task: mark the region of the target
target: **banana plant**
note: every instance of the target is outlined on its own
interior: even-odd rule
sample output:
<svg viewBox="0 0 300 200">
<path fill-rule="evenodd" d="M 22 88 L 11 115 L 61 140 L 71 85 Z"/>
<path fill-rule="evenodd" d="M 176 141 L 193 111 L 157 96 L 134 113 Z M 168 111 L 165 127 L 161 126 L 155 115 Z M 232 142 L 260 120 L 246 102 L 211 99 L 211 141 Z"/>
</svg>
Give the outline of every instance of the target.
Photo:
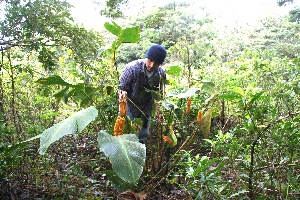
<svg viewBox="0 0 300 200">
<path fill-rule="evenodd" d="M 135 43 L 139 42 L 140 38 L 140 30 L 139 26 L 131 27 L 123 29 L 117 23 L 113 22 L 112 23 L 106 22 L 104 25 L 104 26 L 109 32 L 118 37 L 118 39 L 113 42 L 111 48 L 110 47 L 107 51 L 111 54 L 110 71 L 111 75 L 113 75 L 113 70 L 115 59 L 115 53 L 122 43 Z"/>
</svg>

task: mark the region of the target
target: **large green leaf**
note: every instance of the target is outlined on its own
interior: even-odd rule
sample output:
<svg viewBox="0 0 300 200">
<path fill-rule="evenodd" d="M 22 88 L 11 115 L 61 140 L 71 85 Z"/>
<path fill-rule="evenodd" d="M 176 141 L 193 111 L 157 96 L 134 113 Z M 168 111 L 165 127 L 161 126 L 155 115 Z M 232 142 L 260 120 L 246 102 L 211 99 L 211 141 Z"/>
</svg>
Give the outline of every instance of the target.
<svg viewBox="0 0 300 200">
<path fill-rule="evenodd" d="M 104 27 L 111 33 L 117 36 L 119 36 L 122 30 L 122 28 L 114 22 L 112 22 L 112 24 L 108 22 L 105 22 Z"/>
<path fill-rule="evenodd" d="M 123 43 L 135 43 L 139 42 L 140 38 L 140 30 L 139 26 L 135 26 L 137 27 L 126 28 L 123 30 L 122 31 L 120 35 L 119 36 L 119 41 Z"/>
<path fill-rule="evenodd" d="M 264 92 L 264 91 L 260 92 L 259 92 L 255 94 L 252 98 L 249 103 L 251 104 L 258 100 L 262 95 Z"/>
<path fill-rule="evenodd" d="M 135 189 L 134 188 L 134 185 L 127 182 L 126 182 L 118 176 L 114 170 L 107 170 L 102 172 L 107 175 L 109 181 L 111 182 L 113 187 L 117 189 L 118 193 L 119 191 L 120 193 L 130 189 L 131 190 Z"/>
<path fill-rule="evenodd" d="M 98 114 L 98 110 L 94 107 L 92 106 L 90 107 L 82 110 L 74 114 L 73 115 L 49 128 L 42 133 L 40 140 L 40 145 L 39 154 L 44 155 L 48 147 L 54 142 L 58 140 L 64 136 L 69 134 L 73 134 L 77 132 L 81 132 L 88 124 L 96 118 Z"/>
<path fill-rule="evenodd" d="M 98 143 L 101 151 L 105 152 L 105 155 L 109 157 L 111 163 L 114 170 L 119 177 L 125 181 L 131 184 L 136 184 L 142 173 L 145 161 L 146 153 L 146 148 L 144 144 L 139 143 L 137 136 L 133 134 L 125 134 L 117 137 L 109 134 L 105 131 L 101 130 L 98 135 Z"/>
<path fill-rule="evenodd" d="M 235 93 L 227 93 L 225 94 L 219 95 L 220 100 L 221 99 L 228 100 L 241 100 L 242 99 L 241 96 Z"/>
<path fill-rule="evenodd" d="M 54 75 L 49 77 L 43 78 L 41 78 L 36 81 L 37 83 L 45 85 L 57 85 L 68 86 L 72 86 L 72 85 L 64 81 L 61 77 L 57 75 Z"/>
<path fill-rule="evenodd" d="M 242 95 L 240 96 L 245 97 L 245 93 L 243 89 L 240 87 L 235 87 L 235 89 L 234 87 L 232 91 L 236 93 L 237 94 Z"/>
<path fill-rule="evenodd" d="M 183 69 L 179 66 L 171 66 L 167 69 L 169 70 L 166 70 L 166 74 L 176 76 L 174 77 L 179 77 L 182 70 Z"/>
<path fill-rule="evenodd" d="M 192 96 L 195 95 L 196 92 L 202 89 L 199 88 L 191 88 L 186 91 L 182 93 L 178 94 L 171 93 L 167 93 L 166 97 L 167 96 L 168 96 L 180 98 L 187 98 Z"/>
</svg>

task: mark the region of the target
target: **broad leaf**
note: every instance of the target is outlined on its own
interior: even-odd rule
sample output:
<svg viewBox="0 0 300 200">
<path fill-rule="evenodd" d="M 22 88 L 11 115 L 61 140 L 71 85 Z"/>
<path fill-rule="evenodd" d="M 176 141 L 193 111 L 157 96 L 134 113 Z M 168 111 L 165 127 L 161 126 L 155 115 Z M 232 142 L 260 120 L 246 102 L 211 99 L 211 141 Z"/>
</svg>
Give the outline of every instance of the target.
<svg viewBox="0 0 300 200">
<path fill-rule="evenodd" d="M 97 117 L 98 113 L 97 109 L 95 107 L 91 106 L 91 107 L 82 110 L 74 114 L 66 119 L 55 125 L 49 128 L 42 133 L 40 140 L 40 145 L 39 154 L 44 155 L 48 147 L 54 142 L 58 140 L 64 136 L 69 134 L 73 134 L 77 132 L 81 132 L 87 125 Z"/>
<path fill-rule="evenodd" d="M 137 27 L 127 28 L 123 30 L 122 31 L 119 37 L 119 41 L 123 43 L 135 43 L 139 42 L 140 38 L 140 30 L 139 26 L 135 26 Z"/>
<path fill-rule="evenodd" d="M 117 36 L 119 36 L 122 30 L 123 29 L 119 26 L 114 22 L 113 21 L 111 25 L 109 22 L 105 22 L 104 27 L 111 33 Z"/>
<path fill-rule="evenodd" d="M 68 86 L 72 86 L 72 85 L 64 81 L 60 76 L 55 75 L 45 78 L 41 78 L 36 81 L 37 83 L 45 85 L 57 85 Z"/>
<path fill-rule="evenodd" d="M 107 176 L 109 181 L 111 181 L 112 185 L 116 188 L 118 192 L 123 192 L 129 189 L 133 189 L 134 187 L 134 185 L 127 182 L 126 182 L 119 177 L 114 170 L 106 170 L 108 171 L 103 171 Z"/>
<path fill-rule="evenodd" d="M 176 104 L 170 101 L 166 100 L 161 100 L 163 101 L 160 101 L 162 106 L 163 106 L 166 110 L 171 111 L 173 108 L 174 110 L 179 108 Z"/>
<path fill-rule="evenodd" d="M 235 93 L 229 93 L 225 94 L 219 95 L 219 99 L 230 100 L 238 100 L 236 99 L 241 100 L 241 96 Z"/>
<path fill-rule="evenodd" d="M 232 91 L 242 96 L 243 98 L 245 95 L 245 93 L 242 88 L 238 87 L 235 87 L 235 89 L 234 87 Z"/>
<path fill-rule="evenodd" d="M 98 143 L 101 151 L 103 151 L 109 158 L 113 168 L 117 175 L 123 180 L 132 184 L 136 184 L 142 173 L 145 161 L 146 153 L 146 148 L 144 144 L 139 143 L 137 136 L 133 134 L 126 134 L 119 136 L 113 136 L 109 134 L 105 131 L 101 130 L 98 135 Z"/>
<path fill-rule="evenodd" d="M 176 76 L 174 77 L 179 77 L 182 70 L 183 69 L 179 66 L 170 66 L 168 70 L 166 70 L 166 74 Z"/>
<path fill-rule="evenodd" d="M 65 93 L 68 91 L 69 87 L 65 87 L 65 88 L 58 92 L 59 93 L 54 94 L 55 99 L 56 98 L 60 98 L 64 97 Z"/>
<path fill-rule="evenodd" d="M 217 98 L 218 97 L 218 93 L 214 93 L 216 94 L 212 94 L 209 98 L 205 100 L 205 104 L 207 105 L 212 102 L 214 102 Z"/>
<path fill-rule="evenodd" d="M 183 93 L 177 94 L 169 93 L 165 96 L 168 96 L 180 98 L 188 98 L 194 95 L 195 95 L 196 92 L 202 89 L 198 88 L 191 88 L 189 89 Z"/>
<path fill-rule="evenodd" d="M 212 94 L 216 93 L 215 88 L 215 84 L 213 82 L 207 81 L 201 81 L 202 85 L 201 89 L 202 91 L 203 92 L 207 92 Z"/>
<path fill-rule="evenodd" d="M 249 103 L 252 104 L 253 103 L 261 97 L 264 92 L 263 90 L 262 92 L 260 92 L 256 93 L 252 99 L 251 99 Z"/>
</svg>

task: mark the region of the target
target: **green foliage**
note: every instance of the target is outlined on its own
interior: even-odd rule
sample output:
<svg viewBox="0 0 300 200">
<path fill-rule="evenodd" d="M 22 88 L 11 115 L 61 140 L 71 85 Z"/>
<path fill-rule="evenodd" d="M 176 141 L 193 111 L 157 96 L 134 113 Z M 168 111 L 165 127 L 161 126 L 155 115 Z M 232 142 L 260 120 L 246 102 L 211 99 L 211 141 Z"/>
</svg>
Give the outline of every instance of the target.
<svg viewBox="0 0 300 200">
<path fill-rule="evenodd" d="M 0 176 L 8 179 L 24 175 L 29 176 L 26 183 L 27 189 L 32 178 L 37 187 L 43 185 L 43 190 L 52 193 L 53 198 L 66 198 L 65 194 L 82 198 L 91 198 L 77 188 L 85 188 L 86 192 L 105 184 L 109 188 L 110 183 L 121 191 L 129 190 L 148 190 L 150 195 L 165 187 L 174 194 L 182 188 L 192 197 L 200 199 L 233 199 L 237 198 L 246 199 L 297 199 L 299 191 L 299 137 L 299 96 L 300 92 L 299 67 L 299 24 L 296 20 L 297 12 L 290 12 L 290 22 L 285 18 L 279 19 L 271 18 L 263 20 L 260 28 L 245 31 L 237 27 L 220 35 L 207 17 L 195 19 L 188 4 L 173 4 L 129 23 L 134 24 L 131 28 L 123 28 L 114 22 L 105 23 L 105 29 L 115 38 L 104 42 L 99 32 L 90 31 L 73 24 L 69 10 L 71 6 L 63 1 L 5 1 L 5 16 L 0 23 L 2 37 L 0 43 L 3 49 L 0 67 L 0 103 L 1 109 L 0 130 L 2 143 L 0 149 Z M 144 145 L 137 142 L 135 135 L 127 134 L 117 138 L 106 133 L 112 132 L 114 121 L 118 111 L 118 106 L 115 91 L 118 81 L 117 66 L 137 58 L 141 58 L 151 42 L 163 43 L 168 49 L 167 65 L 163 66 L 168 76 L 166 98 L 155 102 L 160 106 L 153 114 L 151 122 L 151 135 L 147 144 L 147 160 Z M 100 148 L 109 157 L 110 163 L 95 150 L 87 153 L 97 155 L 95 159 L 88 159 L 81 149 L 86 148 L 78 145 L 79 140 L 64 137 L 67 141 L 60 137 L 66 134 L 76 132 L 83 117 L 77 113 L 64 121 L 63 119 L 79 107 L 89 107 L 93 103 L 99 112 L 98 117 L 87 132 L 98 133 Z M 26 138 L 37 139 L 48 126 L 45 134 L 49 136 L 43 151 L 51 144 L 51 152 L 41 157 L 34 155 L 36 143 L 29 147 L 29 140 L 19 142 Z M 196 122 L 197 112 L 202 109 L 206 113 L 210 108 L 213 112 L 207 119 L 206 138 L 203 137 L 203 127 Z M 142 125 L 138 122 L 126 120 L 126 133 L 134 132 L 131 123 Z M 192 96 L 191 111 L 189 115 L 185 114 L 186 100 Z M 164 136 L 169 136 L 177 145 L 164 144 Z M 99 172 L 93 181 L 88 167 Z M 74 161 L 72 152 L 83 159 Z M 103 46 L 106 42 L 110 47 L 106 52 Z M 58 143 L 62 143 L 63 148 L 56 148 Z M 59 154 L 69 154 L 63 159 Z M 112 69 L 113 73 L 109 73 L 108 66 Z M 207 130 L 210 122 L 211 129 Z"/>
<path fill-rule="evenodd" d="M 282 57 L 282 58 L 286 56 L 290 58 L 296 58 L 299 51 L 299 35 L 298 37 L 299 29 L 299 24 L 295 23 L 288 22 L 287 18 L 283 18 L 279 20 L 273 18 L 269 18 L 262 21 L 262 28 L 255 30 L 250 36 L 252 39 L 252 45 L 255 49 L 257 47 L 260 49 L 272 51 L 273 50 L 277 57 Z"/>
<path fill-rule="evenodd" d="M 182 70 L 182 68 L 178 66 L 169 66 L 168 70 L 166 70 L 166 74 L 176 76 L 174 77 L 179 77 Z"/>
<path fill-rule="evenodd" d="M 280 6 L 282 6 L 286 4 L 287 3 L 293 3 L 293 0 L 277 0 L 277 4 Z"/>
<path fill-rule="evenodd" d="M 127 1 L 129 0 L 106 0 L 106 7 L 101 10 L 101 14 L 110 18 L 119 18 L 123 16 L 123 14 L 121 10 L 121 6 L 129 2 Z"/>
<path fill-rule="evenodd" d="M 135 43 L 139 42 L 140 38 L 140 33 L 139 28 L 138 26 L 134 27 L 127 28 L 123 29 L 118 25 L 114 22 L 111 24 L 107 22 L 104 25 L 104 26 L 109 32 L 118 37 L 118 39 L 113 43 L 112 48 L 113 52 L 123 43 Z"/>
<path fill-rule="evenodd" d="M 0 178 L 4 178 L 5 177 L 4 175 L 7 169 L 11 168 L 12 167 L 17 167 L 20 162 L 22 159 L 21 153 L 27 144 L 24 142 L 25 143 L 21 143 L 13 145 L 8 146 L 2 145 L 0 147 Z"/>
<path fill-rule="evenodd" d="M 74 114 L 66 119 L 55 125 L 47 129 L 41 134 L 40 141 L 40 145 L 39 154 L 44 155 L 47 149 L 50 145 L 64 136 L 69 134 L 73 134 L 77 132 L 81 132 L 89 123 L 95 119 L 98 114 L 98 113 L 97 109 L 93 107 L 88 107 L 90 108 L 84 109 Z"/>
<path fill-rule="evenodd" d="M 202 156 L 202 158 L 199 154 L 192 156 L 190 152 L 183 152 L 182 159 L 178 164 L 179 168 L 179 172 L 178 176 L 184 177 L 186 184 L 182 184 L 181 186 L 187 189 L 193 198 L 194 199 L 207 199 L 211 198 L 226 199 L 226 193 L 228 189 L 229 182 L 223 182 L 221 176 L 223 167 L 225 166 L 225 162 L 219 162 L 218 158 L 211 159 L 206 156 Z M 245 193 L 246 191 L 242 192 Z"/>
<path fill-rule="evenodd" d="M 300 8 L 296 8 L 292 10 L 289 12 L 289 21 L 292 22 L 297 22 L 299 25 L 300 21 Z"/>
<path fill-rule="evenodd" d="M 100 131 L 98 135 L 98 141 L 100 149 L 109 157 L 113 168 L 118 176 L 123 180 L 130 183 L 130 184 L 135 185 L 139 179 L 143 171 L 146 155 L 146 148 L 144 144 L 139 143 L 137 136 L 133 134 L 124 134 L 120 136 L 113 136 L 108 134 L 104 131 Z"/>
<path fill-rule="evenodd" d="M 57 64 L 55 52 L 49 47 L 61 46 L 65 46 L 73 51 L 75 59 L 83 65 L 86 66 L 90 66 L 90 62 L 95 59 L 97 59 L 99 46 L 100 47 L 103 41 L 100 35 L 93 31 L 88 31 L 82 27 L 73 24 L 73 20 L 70 10 L 72 6 L 65 1 L 59 1 L 53 0 L 49 1 L 37 0 L 33 1 L 29 0 L 24 2 L 6 2 L 5 12 L 5 16 L 4 20 L 0 22 L 0 29 L 3 36 L 0 40 L 0 45 L 6 45 L 3 49 L 8 49 L 16 46 L 28 51 L 39 51 L 39 61 L 43 63 L 45 69 L 52 70 L 55 65 Z"/>
<path fill-rule="evenodd" d="M 79 101 L 81 107 L 84 107 L 90 105 L 92 101 L 93 103 L 93 98 L 98 90 L 100 90 L 100 87 L 93 87 L 89 85 L 81 83 L 74 85 L 68 83 L 64 81 L 61 77 L 57 75 L 55 75 L 45 78 L 41 78 L 37 80 L 37 83 L 47 86 L 51 85 L 55 85 L 64 86 L 64 88 L 55 94 L 54 95 L 55 98 L 59 99 L 63 99 L 65 103 L 68 103 L 68 98 L 73 98 L 75 102 Z"/>
<path fill-rule="evenodd" d="M 193 13 L 191 13 L 190 8 L 188 4 L 181 4 L 176 6 L 176 10 L 172 7 L 159 8 L 157 11 L 151 12 L 151 14 L 146 15 L 139 19 L 138 18 L 136 23 L 141 26 L 141 38 L 146 38 L 143 40 L 149 41 L 152 43 L 158 43 L 163 45 L 168 48 L 172 46 L 181 40 L 188 40 L 194 36 L 199 35 L 199 31 L 201 26 L 205 24 L 209 24 L 211 22 L 206 19 L 199 19 L 195 18 Z"/>
<path fill-rule="evenodd" d="M 114 68 L 115 59 L 115 55 L 117 50 L 123 42 L 124 43 L 137 43 L 140 39 L 140 30 L 138 26 L 129 28 L 122 29 L 121 27 L 114 22 L 111 24 L 107 22 L 104 25 L 104 26 L 107 30 L 113 34 L 118 37 L 112 44 L 111 48 L 107 50 L 111 55 L 110 66 L 110 72 L 112 76 L 114 72 L 113 66 Z"/>
<path fill-rule="evenodd" d="M 200 90 L 200 88 L 191 88 L 187 90 L 187 91 L 179 93 L 179 94 L 168 93 L 167 96 L 181 98 L 187 98 L 192 96 L 195 95 L 196 92 Z"/>
</svg>

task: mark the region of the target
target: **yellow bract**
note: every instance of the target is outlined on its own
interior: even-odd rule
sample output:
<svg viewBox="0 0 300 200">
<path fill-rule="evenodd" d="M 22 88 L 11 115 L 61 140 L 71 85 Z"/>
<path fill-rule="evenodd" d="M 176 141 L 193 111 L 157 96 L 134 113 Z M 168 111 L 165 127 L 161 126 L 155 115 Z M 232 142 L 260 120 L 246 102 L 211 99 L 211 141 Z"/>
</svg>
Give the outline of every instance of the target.
<svg viewBox="0 0 300 200">
<path fill-rule="evenodd" d="M 202 130 L 204 138 L 208 138 L 210 131 L 211 126 L 212 110 L 210 109 L 208 109 L 205 113 L 202 119 L 201 126 L 202 124 L 203 130 Z"/>
</svg>

